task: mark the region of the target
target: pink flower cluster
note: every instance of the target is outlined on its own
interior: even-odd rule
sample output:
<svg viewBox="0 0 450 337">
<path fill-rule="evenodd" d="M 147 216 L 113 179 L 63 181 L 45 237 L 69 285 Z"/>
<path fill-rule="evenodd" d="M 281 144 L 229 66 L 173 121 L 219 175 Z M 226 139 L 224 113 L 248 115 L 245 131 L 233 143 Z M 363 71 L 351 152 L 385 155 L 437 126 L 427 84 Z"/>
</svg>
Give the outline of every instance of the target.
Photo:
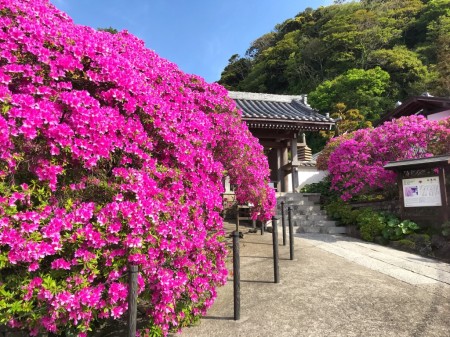
<svg viewBox="0 0 450 337">
<path fill-rule="evenodd" d="M 442 154 L 450 153 L 450 119 L 442 122 L 430 121 L 424 117 L 414 115 L 387 122 L 376 128 L 362 129 L 354 132 L 349 139 L 339 140 L 338 145 L 329 156 L 328 167 L 332 182 L 332 188 L 342 192 L 342 199 L 347 200 L 354 196 L 359 195 L 371 190 L 384 189 L 396 182 L 396 175 L 391 171 L 386 170 L 382 167 L 390 161 L 418 158 Z"/>
<path fill-rule="evenodd" d="M 268 185 L 268 165 L 261 147 L 241 119 L 241 114 L 222 86 L 206 83 L 199 77 L 182 73 L 177 67 L 144 47 L 144 43 L 125 31 L 114 34 L 76 25 L 46 0 L 0 0 L 0 162 L 0 290 L 7 295 L 0 306 L 0 321 L 28 330 L 32 336 L 44 331 L 59 332 L 65 329 L 75 329 L 79 336 L 85 336 L 94 319 L 119 318 L 127 311 L 127 264 L 132 263 L 139 265 L 139 295 L 146 303 L 150 326 L 158 326 L 164 336 L 171 329 L 181 327 L 188 315 L 200 315 L 211 305 L 216 295 L 216 287 L 226 281 L 225 257 L 227 253 L 223 238 L 222 202 L 223 178 L 226 173 L 237 187 L 237 201 L 254 203 L 254 218 L 269 219 L 275 204 L 274 192 Z"/>
</svg>

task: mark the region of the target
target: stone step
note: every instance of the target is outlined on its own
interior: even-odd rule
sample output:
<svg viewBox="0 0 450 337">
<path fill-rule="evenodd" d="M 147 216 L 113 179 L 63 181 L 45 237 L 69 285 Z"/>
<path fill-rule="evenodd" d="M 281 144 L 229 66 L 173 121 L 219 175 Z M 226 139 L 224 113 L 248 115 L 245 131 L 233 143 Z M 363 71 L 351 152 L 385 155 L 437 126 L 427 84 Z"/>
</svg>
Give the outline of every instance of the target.
<svg viewBox="0 0 450 337">
<path fill-rule="evenodd" d="M 325 212 L 314 210 L 310 210 L 307 209 L 299 211 L 296 213 L 292 212 L 292 219 L 299 220 L 305 220 L 305 216 L 313 217 L 316 216 L 319 218 L 324 217 L 324 219 L 328 217 L 327 216 Z M 276 216 L 281 219 L 281 211 L 277 210 Z M 286 209 L 285 211 L 285 218 L 287 221 L 288 217 L 288 213 Z"/>
<path fill-rule="evenodd" d="M 312 233 L 333 234 L 345 234 L 346 232 L 346 228 L 344 227 L 327 227 L 307 226 L 302 226 L 297 229 L 297 233 Z"/>
<path fill-rule="evenodd" d="M 296 227 L 308 227 L 312 226 L 321 227 L 332 227 L 336 226 L 336 222 L 335 221 L 327 220 L 292 220 L 293 226 Z M 287 221 L 286 224 L 288 223 Z"/>
<path fill-rule="evenodd" d="M 291 206 L 293 214 L 300 214 L 298 215 L 307 214 L 311 214 L 311 212 L 321 212 L 321 210 L 320 206 L 316 205 L 293 205 Z M 309 211 L 309 213 L 306 213 L 306 211 Z"/>
<path fill-rule="evenodd" d="M 303 222 L 306 224 L 304 225 L 309 226 L 314 226 L 327 227 L 331 227 L 336 226 L 336 222 L 331 220 L 308 220 Z M 300 225 L 302 225 L 301 223 Z"/>
<path fill-rule="evenodd" d="M 277 198 L 289 197 L 302 196 L 304 195 L 304 193 L 290 192 L 280 192 L 282 193 L 277 193 Z"/>
<path fill-rule="evenodd" d="M 319 204 L 320 202 L 320 195 L 321 197 L 320 193 L 311 193 L 309 194 L 303 194 L 303 196 L 307 198 L 309 200 L 316 204 Z"/>
<path fill-rule="evenodd" d="M 277 216 L 279 219 L 279 225 L 281 228 L 281 203 L 283 200 L 285 207 L 285 221 L 288 226 L 288 215 L 287 208 L 291 206 L 292 212 L 292 222 L 298 233 L 313 233 L 336 234 L 342 234 L 346 233 L 346 227 L 337 227 L 335 221 L 329 220 L 325 210 L 322 210 L 318 203 L 320 200 L 320 194 L 305 195 L 298 193 L 285 193 L 277 198 Z"/>
<path fill-rule="evenodd" d="M 343 226 L 339 227 L 330 227 L 326 228 L 326 233 L 329 234 L 346 234 L 346 227 L 342 227 Z"/>
<path fill-rule="evenodd" d="M 314 213 L 316 214 L 310 213 L 312 214 L 293 214 L 292 216 L 292 220 L 306 221 L 311 220 L 315 221 L 320 220 L 328 220 L 326 213 Z M 285 213 L 285 217 L 286 221 L 288 220 L 288 216 L 286 211 Z M 279 213 L 278 216 L 281 217 L 281 213 Z"/>
<path fill-rule="evenodd" d="M 286 200 L 288 201 L 282 200 L 277 200 L 277 206 L 279 207 L 281 206 L 281 202 L 283 201 L 285 206 L 286 207 L 294 205 L 316 205 L 316 204 L 309 200 L 305 199 L 300 199 L 302 200 Z"/>
<path fill-rule="evenodd" d="M 305 215 L 292 217 L 291 220 L 294 226 L 302 226 L 300 225 L 312 226 L 314 225 L 323 227 L 330 226 L 334 226 L 336 225 L 336 221 L 329 220 L 326 216 L 322 215 L 318 215 L 312 214 L 314 215 Z M 282 219 L 281 215 L 277 215 L 280 224 L 282 223 Z M 285 222 L 287 226 L 289 220 L 287 216 L 285 216 Z M 304 217 L 313 217 L 308 219 Z"/>
<path fill-rule="evenodd" d="M 308 199 L 315 202 L 319 202 L 320 200 L 320 193 L 285 193 L 285 194 L 277 196 L 277 200 L 282 200 L 288 198 L 294 199 L 299 198 L 299 199 L 304 198 Z"/>
<path fill-rule="evenodd" d="M 321 233 L 321 229 L 320 227 L 310 226 L 308 227 L 299 227 L 296 232 L 299 233 Z"/>
<path fill-rule="evenodd" d="M 277 197 L 277 200 L 290 200 L 303 199 L 303 198 L 307 199 L 310 198 L 306 195 L 305 195 L 298 193 L 294 193 L 296 194 L 289 194 L 282 196 Z"/>
</svg>

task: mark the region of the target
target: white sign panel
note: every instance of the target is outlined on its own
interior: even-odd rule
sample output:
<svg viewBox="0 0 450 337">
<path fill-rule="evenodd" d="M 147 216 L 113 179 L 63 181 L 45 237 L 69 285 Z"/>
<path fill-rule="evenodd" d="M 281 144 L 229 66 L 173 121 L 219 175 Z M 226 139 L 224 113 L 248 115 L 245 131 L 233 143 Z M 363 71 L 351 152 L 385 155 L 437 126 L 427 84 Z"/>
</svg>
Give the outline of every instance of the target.
<svg viewBox="0 0 450 337">
<path fill-rule="evenodd" d="M 441 195 L 440 191 L 439 178 L 437 175 L 432 177 L 428 177 L 408 179 L 403 179 L 403 186 L 404 206 L 407 207 L 442 206 Z"/>
</svg>

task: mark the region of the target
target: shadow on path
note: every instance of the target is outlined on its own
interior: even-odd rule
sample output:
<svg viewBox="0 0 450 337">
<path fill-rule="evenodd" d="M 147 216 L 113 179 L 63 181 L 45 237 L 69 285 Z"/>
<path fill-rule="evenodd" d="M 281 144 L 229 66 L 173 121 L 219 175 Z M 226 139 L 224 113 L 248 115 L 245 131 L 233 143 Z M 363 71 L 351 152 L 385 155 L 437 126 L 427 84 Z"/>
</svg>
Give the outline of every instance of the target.
<svg viewBox="0 0 450 337">
<path fill-rule="evenodd" d="M 203 316 L 202 319 L 211 320 L 234 320 L 234 317 L 228 317 L 212 316 Z"/>
<path fill-rule="evenodd" d="M 242 280 L 239 282 L 246 283 L 259 283 L 268 284 L 272 284 L 275 282 L 273 281 L 268 281 L 252 280 Z"/>
</svg>

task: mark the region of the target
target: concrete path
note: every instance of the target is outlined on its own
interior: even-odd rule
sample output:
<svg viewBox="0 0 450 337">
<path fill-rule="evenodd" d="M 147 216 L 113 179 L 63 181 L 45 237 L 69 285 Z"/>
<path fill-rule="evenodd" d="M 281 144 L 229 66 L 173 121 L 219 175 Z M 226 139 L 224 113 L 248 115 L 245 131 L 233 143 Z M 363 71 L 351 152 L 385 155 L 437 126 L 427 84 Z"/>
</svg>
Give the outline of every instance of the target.
<svg viewBox="0 0 450 337">
<path fill-rule="evenodd" d="M 180 337 L 273 337 L 318 336 L 440 336 L 450 336 L 450 265 L 388 248 L 337 235 L 304 234 L 295 237 L 295 261 L 289 261 L 289 246 L 280 246 L 280 264 L 281 284 L 274 284 L 271 235 L 267 233 L 262 236 L 258 234 L 245 234 L 241 244 L 241 321 L 233 322 L 233 284 L 231 276 L 227 285 L 219 289 L 216 302 L 197 326 L 185 329 Z"/>
<path fill-rule="evenodd" d="M 439 261 L 400 251 L 390 248 L 370 243 L 347 237 L 334 235 L 306 234 L 301 236 L 314 246 L 360 265 L 382 273 L 412 285 L 430 284 L 439 285 L 450 290 L 450 265 Z M 450 295 L 449 291 L 446 295 Z"/>
</svg>

